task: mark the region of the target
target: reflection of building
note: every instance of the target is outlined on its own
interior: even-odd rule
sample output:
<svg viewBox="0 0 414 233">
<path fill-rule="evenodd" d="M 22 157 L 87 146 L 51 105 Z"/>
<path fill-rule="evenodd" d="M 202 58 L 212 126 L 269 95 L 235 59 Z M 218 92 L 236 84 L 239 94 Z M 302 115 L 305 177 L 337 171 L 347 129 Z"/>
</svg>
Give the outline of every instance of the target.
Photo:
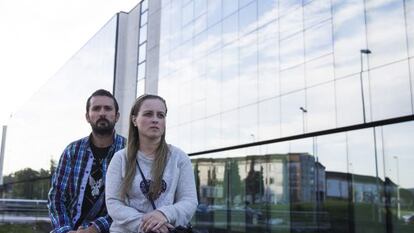
<svg viewBox="0 0 414 233">
<path fill-rule="evenodd" d="M 204 203 L 214 204 L 213 200 L 225 203 L 227 197 L 225 193 L 231 193 L 237 190 L 236 195 L 232 197 L 230 203 L 239 204 L 246 201 L 253 204 L 263 202 L 276 203 L 295 203 L 306 202 L 310 203 L 324 200 L 326 195 L 325 184 L 325 171 L 323 165 L 315 161 L 314 157 L 308 154 L 295 153 L 293 154 L 276 154 L 257 156 L 248 156 L 234 157 L 230 160 L 226 158 L 220 159 L 193 159 L 193 165 L 199 170 L 194 174 L 198 174 L 199 188 L 198 187 L 200 201 Z"/>
<path fill-rule="evenodd" d="M 333 232 L 392 232 L 394 228 L 403 232 L 411 226 L 400 226 L 399 213 L 414 213 L 414 196 L 406 190 L 414 187 L 410 164 L 414 163 L 413 151 L 414 125 L 413 105 L 414 97 L 414 13 L 414 2 L 397 0 L 385 1 L 330 1 L 320 0 L 298 1 L 244 0 L 143 0 L 132 11 L 118 13 L 51 81 L 46 87 L 16 114 L 9 127 L 8 142 L 32 142 L 22 137 L 31 139 L 40 138 L 47 142 L 48 151 L 36 151 L 44 144 L 36 143 L 30 156 L 39 160 L 44 154 L 57 156 L 64 147 L 57 140 L 79 137 L 78 127 L 67 127 L 63 122 L 79 126 L 83 119 L 61 113 L 57 106 L 64 106 L 66 112 L 75 113 L 83 108 L 83 101 L 91 90 L 103 87 L 113 89 L 120 103 L 122 118 L 117 130 L 125 133 L 130 106 L 135 97 L 144 93 L 157 93 L 166 98 L 168 105 L 167 142 L 177 145 L 193 156 L 197 156 L 199 196 L 201 203 L 222 211 L 206 218 L 205 226 L 211 226 L 213 232 L 289 232 L 329 230 Z M 66 92 L 71 83 L 83 83 L 81 93 Z M 46 124 L 30 124 L 35 116 L 45 116 Z M 251 229 L 251 212 L 259 216 L 255 229 Z M 46 117 L 39 107 L 39 103 L 53 110 Z M 21 122 L 26 122 L 23 134 L 15 133 Z M 381 184 L 381 180 L 385 182 L 386 189 L 377 189 L 373 182 Z M 24 161 L 19 153 L 8 158 Z M 50 129 L 47 136 L 39 135 L 46 128 Z M 52 131 L 64 128 L 67 135 Z M 22 144 L 16 146 L 6 146 L 12 151 Z"/>
</svg>

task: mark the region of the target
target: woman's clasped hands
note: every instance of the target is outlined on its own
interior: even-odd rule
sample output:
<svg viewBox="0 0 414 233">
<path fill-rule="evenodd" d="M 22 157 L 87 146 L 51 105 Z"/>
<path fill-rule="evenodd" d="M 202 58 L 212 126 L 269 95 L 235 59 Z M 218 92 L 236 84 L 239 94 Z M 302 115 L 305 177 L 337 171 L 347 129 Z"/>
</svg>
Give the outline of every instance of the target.
<svg viewBox="0 0 414 233">
<path fill-rule="evenodd" d="M 169 223 L 168 223 L 167 219 L 164 214 L 160 211 L 159 210 L 155 210 L 151 212 L 146 214 L 142 217 L 141 228 L 142 232 L 161 233 L 168 233 L 170 228 L 171 229 L 175 227 Z"/>
</svg>

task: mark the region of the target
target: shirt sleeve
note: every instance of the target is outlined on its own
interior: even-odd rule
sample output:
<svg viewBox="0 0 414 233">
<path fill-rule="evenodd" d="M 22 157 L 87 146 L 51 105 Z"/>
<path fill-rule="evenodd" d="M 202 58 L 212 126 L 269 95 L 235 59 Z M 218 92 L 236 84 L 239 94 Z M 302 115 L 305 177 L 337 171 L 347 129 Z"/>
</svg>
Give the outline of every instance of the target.
<svg viewBox="0 0 414 233">
<path fill-rule="evenodd" d="M 158 209 L 167 217 L 169 222 L 175 224 L 176 226 L 181 225 L 186 225 L 191 219 L 195 211 L 198 204 L 196 190 L 194 175 L 192 167 L 191 161 L 185 153 L 185 158 L 180 162 L 179 167 L 179 178 L 177 188 L 175 194 L 175 202 L 173 205 L 163 206 Z"/>
<path fill-rule="evenodd" d="M 141 221 L 143 214 L 136 209 L 125 204 L 124 200 L 122 200 L 120 196 L 120 192 L 122 181 L 122 156 L 124 156 L 124 150 L 116 152 L 111 161 L 107 171 L 105 184 L 106 204 L 108 212 L 113 221 L 117 223 L 117 225 L 121 225 L 127 229 L 132 232 L 138 232 Z"/>
<path fill-rule="evenodd" d="M 68 209 L 69 201 L 68 182 L 70 175 L 71 168 L 70 149 L 68 146 L 63 153 L 59 161 L 58 165 L 54 174 L 52 178 L 51 187 L 48 196 L 48 206 L 49 214 L 53 228 L 53 232 L 58 233 L 65 233 L 71 230 L 73 226 L 70 217 Z"/>
<path fill-rule="evenodd" d="M 112 221 L 111 217 L 108 214 L 105 216 L 97 218 L 95 221 L 94 220 L 91 224 L 95 226 L 98 230 L 101 233 L 109 232 L 110 225 L 111 225 Z"/>
</svg>

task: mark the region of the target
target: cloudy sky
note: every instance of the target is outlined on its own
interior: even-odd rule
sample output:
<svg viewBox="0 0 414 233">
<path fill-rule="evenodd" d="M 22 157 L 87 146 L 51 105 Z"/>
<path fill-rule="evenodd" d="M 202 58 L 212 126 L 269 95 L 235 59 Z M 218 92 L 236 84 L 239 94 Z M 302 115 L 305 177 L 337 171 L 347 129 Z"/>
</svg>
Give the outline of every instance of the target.
<svg viewBox="0 0 414 233">
<path fill-rule="evenodd" d="M 69 1 L 59 0 L 0 0 L 0 26 L 1 30 L 0 47 L 0 125 L 7 125 L 9 119 L 48 79 L 52 77 L 65 62 L 73 55 L 113 16 L 120 11 L 128 12 L 141 0 L 73 0 Z"/>
</svg>

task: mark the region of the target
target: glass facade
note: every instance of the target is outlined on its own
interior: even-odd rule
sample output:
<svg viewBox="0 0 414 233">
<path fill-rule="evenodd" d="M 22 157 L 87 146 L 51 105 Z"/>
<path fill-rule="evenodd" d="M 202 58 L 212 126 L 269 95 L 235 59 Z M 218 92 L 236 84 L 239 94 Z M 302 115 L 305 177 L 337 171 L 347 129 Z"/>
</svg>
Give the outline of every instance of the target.
<svg viewBox="0 0 414 233">
<path fill-rule="evenodd" d="M 8 126 L 3 175 L 25 168 L 40 169 L 50 169 L 52 159 L 57 161 L 67 144 L 90 133 L 90 127 L 85 118 L 86 101 L 92 92 L 101 88 L 112 91 L 114 79 L 116 34 L 117 26 L 117 16 L 115 16 L 98 32 L 39 90 L 11 117 Z M 47 187 L 42 198 L 46 199 Z"/>
<path fill-rule="evenodd" d="M 414 184 L 410 179 L 414 174 L 408 167 L 414 160 L 410 141 L 413 127 L 413 73 L 413 1 L 319 0 L 286 1 L 267 0 L 161 0 L 159 77 L 158 82 L 158 93 L 166 99 L 169 107 L 167 142 L 180 146 L 192 156 L 200 204 L 193 220 L 195 226 L 214 232 L 410 232 L 414 230 Z"/>
</svg>

